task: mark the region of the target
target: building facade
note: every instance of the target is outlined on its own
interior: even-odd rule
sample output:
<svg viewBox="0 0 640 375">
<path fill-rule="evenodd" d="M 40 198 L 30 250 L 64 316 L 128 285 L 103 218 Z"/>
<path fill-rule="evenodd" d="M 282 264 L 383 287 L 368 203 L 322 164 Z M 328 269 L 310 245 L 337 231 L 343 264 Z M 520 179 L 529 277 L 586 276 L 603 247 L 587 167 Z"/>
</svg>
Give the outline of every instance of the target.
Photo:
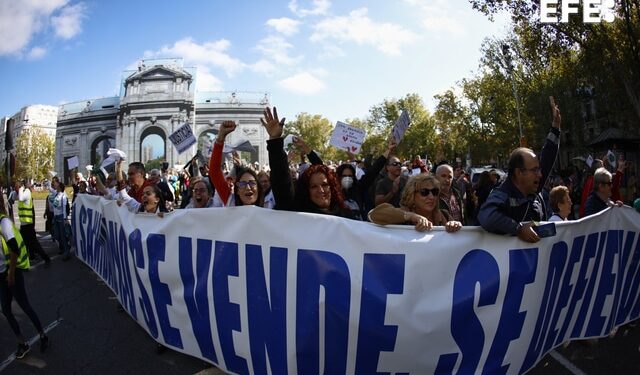
<svg viewBox="0 0 640 375">
<path fill-rule="evenodd" d="M 10 120 L 14 120 L 14 142 L 24 130 L 34 127 L 37 127 L 44 131 L 50 137 L 55 140 L 56 132 L 56 126 L 58 115 L 58 107 L 46 105 L 31 105 L 24 107 L 19 111 L 10 117 L 4 117 L 0 120 L 2 125 L 0 129 L 0 150 L 5 151 L 5 138 L 7 122 Z M 1 153 L 0 162 L 3 162 L 6 157 L 5 153 Z"/>
<path fill-rule="evenodd" d="M 87 165 L 100 164 L 109 148 L 118 148 L 127 154 L 126 164 L 135 161 L 147 162 L 151 159 L 161 159 L 177 170 L 181 169 L 200 149 L 207 158 L 221 121 L 232 120 L 239 124 L 239 129 L 226 139 L 230 145 L 247 140 L 254 146 L 255 151 L 242 156 L 249 162 L 267 163 L 266 142 L 267 134 L 260 124 L 263 110 L 268 103 L 268 95 L 264 93 L 246 92 L 195 92 L 196 68 L 183 67 L 183 59 L 160 59 L 141 61 L 136 71 L 124 71 L 120 96 L 82 101 L 60 105 L 58 113 L 56 143 L 56 170 L 63 173 L 66 182 L 71 178 L 67 161 L 77 155 L 79 161 L 79 171 L 85 173 Z M 170 135 L 185 123 L 189 123 L 198 142 L 180 155 L 169 139 Z"/>
</svg>

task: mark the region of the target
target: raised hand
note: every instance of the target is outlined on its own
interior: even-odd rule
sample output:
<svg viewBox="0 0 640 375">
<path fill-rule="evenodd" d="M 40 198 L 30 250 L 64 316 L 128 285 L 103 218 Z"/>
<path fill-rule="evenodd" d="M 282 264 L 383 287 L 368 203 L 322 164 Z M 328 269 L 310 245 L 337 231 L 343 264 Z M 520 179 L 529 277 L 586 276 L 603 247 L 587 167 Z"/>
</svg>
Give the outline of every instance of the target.
<svg viewBox="0 0 640 375">
<path fill-rule="evenodd" d="M 397 144 L 394 137 L 391 134 L 388 139 L 388 146 L 386 151 L 383 155 L 387 158 L 394 153 L 397 146 Z"/>
<path fill-rule="evenodd" d="M 263 118 L 260 119 L 262 124 L 265 128 L 271 139 L 281 138 L 283 133 L 283 129 L 285 121 L 285 117 L 279 120 L 276 107 L 274 105 L 272 113 L 271 108 L 266 107 L 263 112 Z"/>
<path fill-rule="evenodd" d="M 218 133 L 216 140 L 216 142 L 223 144 L 225 139 L 227 135 L 235 130 L 237 126 L 235 122 L 234 121 L 230 121 L 226 120 L 228 121 L 223 121 L 220 125 Z"/>
<path fill-rule="evenodd" d="M 555 102 L 555 100 L 553 96 L 549 97 L 552 115 L 552 126 L 555 128 L 560 129 L 561 121 L 561 114 L 559 108 Z"/>
<path fill-rule="evenodd" d="M 302 154 L 302 155 L 306 155 L 310 153 L 311 152 L 310 148 L 302 138 L 298 136 L 294 136 L 293 138 L 293 142 L 296 147 Z"/>
</svg>

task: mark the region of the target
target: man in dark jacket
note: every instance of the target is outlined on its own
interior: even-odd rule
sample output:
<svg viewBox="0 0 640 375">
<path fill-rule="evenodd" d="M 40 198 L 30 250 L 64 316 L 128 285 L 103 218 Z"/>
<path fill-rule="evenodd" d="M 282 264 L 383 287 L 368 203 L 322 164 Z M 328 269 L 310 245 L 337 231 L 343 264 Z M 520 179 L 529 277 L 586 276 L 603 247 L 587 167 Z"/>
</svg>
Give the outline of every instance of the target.
<svg viewBox="0 0 640 375">
<path fill-rule="evenodd" d="M 516 235 L 523 241 L 534 243 L 540 239 L 533 229 L 533 221 L 547 220 L 548 214 L 540 193 L 553 167 L 558 154 L 561 118 L 560 111 L 551 96 L 552 126 L 548 134 L 539 161 L 532 149 L 521 147 L 516 149 L 511 153 L 508 164 L 508 177 L 506 181 L 492 191 L 478 213 L 478 220 L 481 226 L 486 230 L 494 233 Z"/>
<path fill-rule="evenodd" d="M 596 170 L 593 177 L 593 190 L 589 195 L 585 203 L 585 216 L 592 215 L 604 210 L 609 207 L 614 205 L 614 202 L 611 201 L 612 191 L 612 175 L 606 168 L 602 167 Z M 622 202 L 616 201 L 615 205 L 622 206 Z"/>
</svg>

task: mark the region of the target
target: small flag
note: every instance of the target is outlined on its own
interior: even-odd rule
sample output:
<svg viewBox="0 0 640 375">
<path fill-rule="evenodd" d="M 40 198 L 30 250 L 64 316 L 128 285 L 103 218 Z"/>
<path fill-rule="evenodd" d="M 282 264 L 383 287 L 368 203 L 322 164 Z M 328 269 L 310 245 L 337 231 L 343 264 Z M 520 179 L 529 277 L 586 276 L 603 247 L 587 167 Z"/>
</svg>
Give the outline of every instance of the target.
<svg viewBox="0 0 640 375">
<path fill-rule="evenodd" d="M 608 150 L 607 155 L 607 159 L 612 168 L 616 169 L 616 157 L 614 153 L 610 150 Z"/>
</svg>

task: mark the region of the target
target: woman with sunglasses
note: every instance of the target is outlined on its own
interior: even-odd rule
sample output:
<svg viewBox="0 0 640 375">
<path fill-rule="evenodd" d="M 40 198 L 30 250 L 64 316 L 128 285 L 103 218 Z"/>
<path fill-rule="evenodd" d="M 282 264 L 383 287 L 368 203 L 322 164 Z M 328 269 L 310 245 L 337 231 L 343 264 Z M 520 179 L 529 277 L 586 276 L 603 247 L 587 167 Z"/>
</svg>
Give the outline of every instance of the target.
<svg viewBox="0 0 640 375">
<path fill-rule="evenodd" d="M 234 121 L 224 121 L 220 126 L 209 163 L 209 178 L 225 207 L 229 207 L 247 205 L 255 205 L 263 208 L 264 198 L 264 194 L 261 186 L 258 182 L 258 178 L 256 172 L 249 168 L 244 168 L 239 165 L 235 165 L 235 183 L 233 192 L 225 179 L 222 169 L 222 153 L 226 136 L 235 130 L 237 126 Z"/>
<path fill-rule="evenodd" d="M 369 216 L 370 221 L 380 225 L 397 224 L 414 224 L 417 231 L 430 231 L 434 225 L 439 226 L 444 226 L 447 232 L 454 232 L 459 230 L 463 225 L 458 221 L 451 220 L 448 211 L 438 209 L 438 198 L 440 190 L 440 183 L 433 175 L 420 174 L 410 178 L 406 185 L 401 197 L 400 203 L 401 207 L 397 208 L 388 203 L 384 203 L 376 207 L 370 211 Z"/>
<path fill-rule="evenodd" d="M 276 204 L 275 209 L 282 210 L 315 213 L 339 216 L 353 219 L 353 213 L 345 204 L 340 184 L 334 172 L 324 164 L 314 164 L 308 167 L 299 177 L 294 188 L 288 165 L 287 155 L 284 150 L 283 130 L 285 119 L 279 119 L 275 106 L 272 113 L 271 108 L 266 107 L 261 122 L 269 135 L 267 146 L 271 171 L 271 182 Z"/>
</svg>

